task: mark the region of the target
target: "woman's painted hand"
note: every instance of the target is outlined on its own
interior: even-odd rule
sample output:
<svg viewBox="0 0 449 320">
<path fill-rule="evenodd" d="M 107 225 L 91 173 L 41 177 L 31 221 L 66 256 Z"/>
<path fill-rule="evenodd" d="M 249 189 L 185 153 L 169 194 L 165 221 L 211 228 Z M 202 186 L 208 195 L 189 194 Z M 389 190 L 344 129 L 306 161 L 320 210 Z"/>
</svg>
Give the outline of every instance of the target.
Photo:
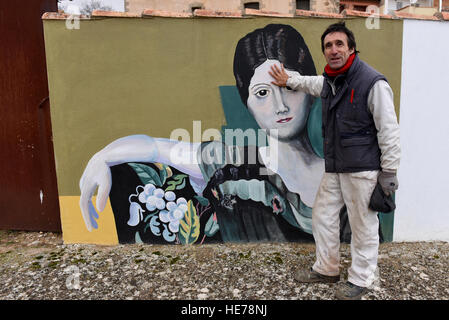
<svg viewBox="0 0 449 320">
<path fill-rule="evenodd" d="M 96 220 L 99 216 L 95 208 L 92 203 L 92 198 L 98 187 L 98 191 L 96 201 L 96 207 L 99 212 L 103 211 L 106 205 L 112 183 L 111 172 L 109 167 L 102 157 L 102 152 L 100 151 L 92 157 L 84 171 L 79 184 L 81 192 L 80 203 L 81 212 L 87 229 L 91 232 L 93 228 L 99 228 Z"/>
</svg>

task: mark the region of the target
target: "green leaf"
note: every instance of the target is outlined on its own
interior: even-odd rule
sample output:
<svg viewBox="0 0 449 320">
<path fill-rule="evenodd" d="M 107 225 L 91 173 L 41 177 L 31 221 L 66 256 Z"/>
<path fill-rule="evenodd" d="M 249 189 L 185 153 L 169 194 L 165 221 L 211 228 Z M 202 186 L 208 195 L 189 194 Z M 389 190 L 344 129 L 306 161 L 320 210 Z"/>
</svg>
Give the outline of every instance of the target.
<svg viewBox="0 0 449 320">
<path fill-rule="evenodd" d="M 135 235 L 135 243 L 138 244 L 142 244 L 143 242 L 141 239 L 139 232 L 137 231 Z"/>
<path fill-rule="evenodd" d="M 192 200 L 189 200 L 187 204 L 188 208 L 183 219 L 180 221 L 179 230 L 178 236 L 181 243 L 187 245 L 192 244 L 198 239 L 200 232 L 200 222 L 194 206 Z"/>
<path fill-rule="evenodd" d="M 148 215 L 144 218 L 143 222 L 145 223 L 152 217 L 157 214 L 159 214 L 159 210 L 156 210 L 155 212 Z"/>
<path fill-rule="evenodd" d="M 161 185 L 162 187 L 165 183 L 167 177 L 167 173 L 165 168 L 164 168 L 162 169 L 161 169 L 159 174 L 160 174 Z M 166 166 L 164 165 L 163 165 L 164 167 Z"/>
<path fill-rule="evenodd" d="M 137 163 L 128 163 L 128 164 L 137 174 L 140 179 L 144 185 L 151 183 L 157 186 L 161 187 L 162 183 L 159 174 L 152 168 L 146 165 L 141 164 Z"/>
<path fill-rule="evenodd" d="M 169 168 L 167 165 L 159 163 L 154 163 L 155 166 L 159 169 L 159 173 L 161 182 L 161 185 L 164 185 L 169 174 L 168 172 Z"/>
<path fill-rule="evenodd" d="M 205 232 L 206 236 L 210 237 L 214 235 L 219 229 L 219 226 L 217 221 L 216 220 L 215 215 L 215 211 L 214 214 L 212 214 L 208 220 L 208 221 L 205 226 Z"/>
<path fill-rule="evenodd" d="M 196 198 L 200 204 L 205 207 L 209 205 L 209 201 L 208 199 L 201 196 L 196 195 L 195 197 L 194 195 L 195 200 Z"/>
<path fill-rule="evenodd" d="M 172 180 L 168 181 L 168 187 L 164 190 L 167 191 L 172 191 L 176 189 L 179 189 L 177 190 L 184 188 L 185 184 L 185 178 L 188 176 L 184 174 L 179 174 L 174 176 L 173 176 Z"/>
</svg>

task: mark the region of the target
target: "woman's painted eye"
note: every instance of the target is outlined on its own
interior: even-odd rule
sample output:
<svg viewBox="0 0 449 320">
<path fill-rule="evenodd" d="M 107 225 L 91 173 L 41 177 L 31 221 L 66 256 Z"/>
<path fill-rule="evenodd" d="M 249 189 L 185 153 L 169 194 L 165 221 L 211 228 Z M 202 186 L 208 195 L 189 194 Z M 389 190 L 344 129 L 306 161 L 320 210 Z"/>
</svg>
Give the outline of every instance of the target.
<svg viewBox="0 0 449 320">
<path fill-rule="evenodd" d="M 268 90 L 267 89 L 263 89 L 258 91 L 257 90 L 256 95 L 260 97 L 264 97 L 267 96 L 268 92 Z"/>
</svg>

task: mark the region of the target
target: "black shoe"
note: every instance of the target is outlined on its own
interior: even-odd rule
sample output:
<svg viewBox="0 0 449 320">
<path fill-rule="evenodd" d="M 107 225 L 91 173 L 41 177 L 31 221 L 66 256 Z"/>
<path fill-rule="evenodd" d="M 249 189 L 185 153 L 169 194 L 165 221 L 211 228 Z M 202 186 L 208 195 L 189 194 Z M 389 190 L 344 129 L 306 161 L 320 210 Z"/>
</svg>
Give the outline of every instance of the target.
<svg viewBox="0 0 449 320">
<path fill-rule="evenodd" d="M 309 269 L 311 270 L 299 270 L 295 272 L 294 277 L 295 280 L 302 283 L 335 283 L 339 281 L 340 279 L 340 275 L 334 276 L 329 276 L 323 275 L 315 271 L 311 268 Z"/>
<path fill-rule="evenodd" d="M 348 281 L 347 281 L 338 285 L 335 296 L 338 300 L 360 300 L 361 298 L 368 290 L 366 287 L 361 287 L 354 284 Z"/>
</svg>

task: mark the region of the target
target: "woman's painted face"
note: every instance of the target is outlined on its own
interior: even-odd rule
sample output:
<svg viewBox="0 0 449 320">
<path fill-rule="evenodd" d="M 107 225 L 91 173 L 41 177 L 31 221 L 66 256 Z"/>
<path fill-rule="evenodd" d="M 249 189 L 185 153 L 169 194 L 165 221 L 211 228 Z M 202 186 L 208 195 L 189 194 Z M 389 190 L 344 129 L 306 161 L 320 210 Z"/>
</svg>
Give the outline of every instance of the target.
<svg viewBox="0 0 449 320">
<path fill-rule="evenodd" d="M 295 91 L 288 87 L 279 87 L 271 83 L 274 79 L 268 73 L 272 65 L 277 64 L 280 68 L 280 62 L 277 60 L 268 60 L 256 68 L 249 86 L 249 94 L 247 102 L 248 109 L 254 117 L 256 121 L 262 129 L 277 129 L 278 140 L 289 140 L 297 137 L 304 129 L 306 125 L 310 107 L 309 106 L 307 94 L 302 91 Z M 295 71 L 286 70 L 287 74 L 292 75 L 300 75 Z"/>
</svg>

